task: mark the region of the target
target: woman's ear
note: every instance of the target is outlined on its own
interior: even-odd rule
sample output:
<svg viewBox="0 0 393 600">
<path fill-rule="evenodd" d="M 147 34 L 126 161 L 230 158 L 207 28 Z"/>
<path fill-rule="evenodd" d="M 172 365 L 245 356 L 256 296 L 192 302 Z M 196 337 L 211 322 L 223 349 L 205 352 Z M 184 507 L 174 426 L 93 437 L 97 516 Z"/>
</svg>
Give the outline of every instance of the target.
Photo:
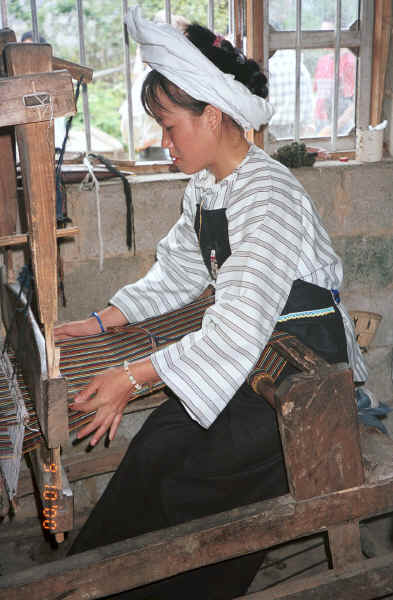
<svg viewBox="0 0 393 600">
<path fill-rule="evenodd" d="M 222 111 L 218 108 L 210 104 L 208 104 L 205 108 L 203 112 L 203 116 L 205 121 L 207 125 L 211 131 L 216 131 L 220 127 L 223 118 Z"/>
</svg>

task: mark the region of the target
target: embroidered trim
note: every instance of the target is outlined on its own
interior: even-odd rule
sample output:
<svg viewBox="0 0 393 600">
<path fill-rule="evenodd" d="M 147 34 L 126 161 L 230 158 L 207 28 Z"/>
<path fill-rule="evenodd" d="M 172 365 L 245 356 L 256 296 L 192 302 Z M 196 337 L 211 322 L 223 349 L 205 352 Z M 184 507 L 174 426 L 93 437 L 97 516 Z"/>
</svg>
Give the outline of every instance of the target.
<svg viewBox="0 0 393 600">
<path fill-rule="evenodd" d="M 319 317 L 334 313 L 335 311 L 334 307 L 329 307 L 325 308 L 317 309 L 307 311 L 303 311 L 285 314 L 280 316 L 277 321 L 280 322 L 285 322 L 291 320 L 305 318 L 312 318 Z"/>
</svg>

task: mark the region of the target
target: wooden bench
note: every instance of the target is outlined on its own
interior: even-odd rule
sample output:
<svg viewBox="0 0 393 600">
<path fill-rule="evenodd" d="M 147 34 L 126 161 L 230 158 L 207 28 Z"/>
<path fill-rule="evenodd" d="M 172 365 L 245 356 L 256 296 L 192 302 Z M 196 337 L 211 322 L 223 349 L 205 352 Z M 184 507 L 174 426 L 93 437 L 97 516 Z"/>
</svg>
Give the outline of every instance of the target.
<svg viewBox="0 0 393 600">
<path fill-rule="evenodd" d="M 308 369 L 290 377 L 276 390 L 274 395 L 288 476 L 289 494 L 137 537 L 12 575 L 0 578 L 0 598 L 34 600 L 98 598 L 136 587 L 205 565 L 253 552 L 305 536 L 327 531 L 333 569 L 323 574 L 246 596 L 251 600 L 326 598 L 354 598 L 371 599 L 393 591 L 393 554 L 365 560 L 360 547 L 359 520 L 393 511 L 393 442 L 385 435 L 358 427 L 351 370 L 345 365 L 327 366 L 307 349 L 295 343 L 289 353 Z"/>
</svg>

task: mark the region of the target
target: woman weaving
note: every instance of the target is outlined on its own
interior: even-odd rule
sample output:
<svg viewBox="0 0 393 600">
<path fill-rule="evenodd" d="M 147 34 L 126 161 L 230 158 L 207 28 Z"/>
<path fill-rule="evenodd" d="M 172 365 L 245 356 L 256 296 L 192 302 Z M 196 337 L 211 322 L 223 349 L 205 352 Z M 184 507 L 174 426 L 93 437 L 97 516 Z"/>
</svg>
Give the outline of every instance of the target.
<svg viewBox="0 0 393 600">
<path fill-rule="evenodd" d="M 141 48 L 143 60 L 153 69 L 146 78 L 142 93 L 143 105 L 162 127 L 162 143 L 180 170 L 192 176 L 184 194 L 183 215 L 157 247 L 157 261 L 144 278 L 119 290 L 99 316 L 57 327 L 58 339 L 97 333 L 103 328 L 138 321 L 175 310 L 196 299 L 210 283 L 215 285 L 215 303 L 206 311 L 201 329 L 137 362 L 108 370 L 93 379 L 75 399 L 73 407 L 84 412 L 97 411 L 94 420 L 79 433 L 78 438 L 92 433 L 91 446 L 107 432 L 113 439 L 125 406 L 138 386 L 163 379 L 174 395 L 153 413 L 131 443 L 127 454 L 72 548 L 74 553 L 288 492 L 275 414 L 268 402 L 255 394 L 245 381 L 276 327 L 292 332 L 330 362 L 350 361 L 357 380 L 363 381 L 367 374 L 348 318 L 330 290 L 340 287 L 343 269 L 309 197 L 289 171 L 244 138 L 244 129 L 259 129 L 273 114 L 267 100 L 266 79 L 255 62 L 247 60 L 227 42 L 219 42 L 212 33 L 190 25 L 185 36 L 168 25 L 149 23 L 133 8 L 128 15 L 129 31 Z M 262 558 L 258 553 L 126 593 L 128 598 L 231 598 L 244 594 Z"/>
</svg>

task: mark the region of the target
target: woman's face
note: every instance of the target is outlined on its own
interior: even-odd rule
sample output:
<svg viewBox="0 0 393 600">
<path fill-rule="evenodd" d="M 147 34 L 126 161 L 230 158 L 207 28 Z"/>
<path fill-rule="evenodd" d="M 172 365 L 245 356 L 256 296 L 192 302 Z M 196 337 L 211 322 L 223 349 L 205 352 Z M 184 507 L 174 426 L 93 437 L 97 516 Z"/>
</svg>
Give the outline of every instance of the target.
<svg viewBox="0 0 393 600">
<path fill-rule="evenodd" d="M 159 100 L 164 109 L 156 112 L 156 119 L 162 128 L 162 147 L 167 148 L 169 151 L 174 164 L 178 167 L 179 170 L 187 174 L 191 174 L 199 171 L 205 168 L 209 168 L 214 155 L 214 137 L 205 114 L 199 115 L 193 113 L 175 104 L 163 93 L 159 93 Z"/>
</svg>

